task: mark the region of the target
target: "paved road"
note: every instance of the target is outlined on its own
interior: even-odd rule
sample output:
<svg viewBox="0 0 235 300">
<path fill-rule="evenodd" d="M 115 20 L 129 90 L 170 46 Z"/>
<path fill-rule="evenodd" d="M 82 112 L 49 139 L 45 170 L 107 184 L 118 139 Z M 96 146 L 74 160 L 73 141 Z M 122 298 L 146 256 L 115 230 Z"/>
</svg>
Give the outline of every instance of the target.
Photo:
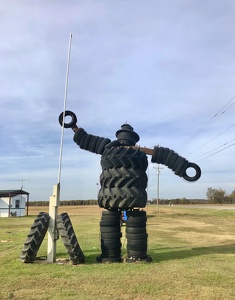
<svg viewBox="0 0 235 300">
<path fill-rule="evenodd" d="M 235 210 L 235 205 L 175 205 L 175 207 L 188 208 L 206 208 L 210 209 L 229 210 Z"/>
</svg>

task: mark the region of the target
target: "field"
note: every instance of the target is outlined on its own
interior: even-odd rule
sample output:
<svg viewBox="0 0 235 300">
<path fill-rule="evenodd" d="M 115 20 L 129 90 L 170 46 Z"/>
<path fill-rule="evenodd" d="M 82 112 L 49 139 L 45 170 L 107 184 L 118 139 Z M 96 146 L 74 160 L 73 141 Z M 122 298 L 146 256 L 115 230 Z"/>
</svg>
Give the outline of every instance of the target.
<svg viewBox="0 0 235 300">
<path fill-rule="evenodd" d="M 59 208 L 60 212 L 65 212 L 69 214 L 78 239 L 86 258 L 86 264 L 73 266 L 67 260 L 67 254 L 60 239 L 57 243 L 57 263 L 51 264 L 46 263 L 45 259 L 47 250 L 47 235 L 38 253 L 39 258 L 32 264 L 24 264 L 18 259 L 24 242 L 37 213 L 41 211 L 49 212 L 47 207 L 30 207 L 29 217 L 13 218 L 0 218 L 0 278 L 1 282 L 0 299 L 87 299 L 133 299 L 137 300 L 154 299 L 205 299 L 235 299 L 235 210 L 231 210 L 203 208 L 183 208 L 175 206 L 161 206 L 159 213 L 156 212 L 157 208 L 151 205 L 146 208 L 148 219 L 147 228 L 149 236 L 148 243 L 148 253 L 153 259 L 153 263 L 120 263 L 98 264 L 95 259 L 100 253 L 99 226 L 101 211 L 97 206 L 63 206 Z M 123 255 L 126 255 L 126 238 L 122 237 Z M 122 230 L 125 236 L 125 225 Z"/>
</svg>

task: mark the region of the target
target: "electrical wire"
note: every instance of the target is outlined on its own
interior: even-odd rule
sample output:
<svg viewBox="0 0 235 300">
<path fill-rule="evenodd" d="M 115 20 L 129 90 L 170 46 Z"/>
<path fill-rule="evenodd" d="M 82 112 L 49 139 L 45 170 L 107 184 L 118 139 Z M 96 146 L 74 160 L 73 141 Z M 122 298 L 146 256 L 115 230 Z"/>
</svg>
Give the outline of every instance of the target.
<svg viewBox="0 0 235 300">
<path fill-rule="evenodd" d="M 188 154 L 191 154 L 195 152 L 199 149 L 200 149 L 207 144 L 218 137 L 219 136 L 221 135 L 233 126 L 235 125 L 235 123 L 231 125 L 219 134 L 217 135 L 213 138 L 208 141 L 202 145 L 200 146 L 190 153 Z"/>
<path fill-rule="evenodd" d="M 234 104 L 235 104 L 235 101 L 233 101 L 235 98 L 235 96 L 229 100 L 212 118 L 201 127 L 203 128 L 200 129 L 193 135 L 184 143 L 180 146 L 180 149 L 194 139 L 199 135 L 207 128 L 213 123 L 220 117 Z"/>
<path fill-rule="evenodd" d="M 218 153 L 223 151 L 228 148 L 233 147 L 231 146 L 235 145 L 235 143 L 234 143 L 230 145 L 229 145 L 226 147 L 211 154 L 207 156 L 202 158 L 202 159 L 196 161 L 198 162 L 210 157 Z M 216 150 L 217 149 L 222 147 L 228 144 L 229 143 L 230 143 L 235 140 L 235 139 L 232 139 L 232 140 L 226 143 L 224 143 L 224 144 L 209 151 L 197 157 L 199 157 L 205 155 L 211 152 Z"/>
</svg>

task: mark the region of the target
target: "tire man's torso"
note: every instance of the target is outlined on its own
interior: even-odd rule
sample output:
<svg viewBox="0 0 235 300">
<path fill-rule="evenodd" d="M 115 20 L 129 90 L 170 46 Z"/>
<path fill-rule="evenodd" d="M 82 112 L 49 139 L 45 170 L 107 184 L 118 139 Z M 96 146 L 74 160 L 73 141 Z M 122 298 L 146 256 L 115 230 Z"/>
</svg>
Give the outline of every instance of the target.
<svg viewBox="0 0 235 300">
<path fill-rule="evenodd" d="M 148 162 L 146 154 L 138 149 L 134 149 L 130 147 L 125 147 L 117 144 L 115 140 L 113 143 L 110 139 L 88 134 L 84 129 L 80 128 L 74 135 L 74 142 L 78 144 L 80 148 L 101 155 L 101 162 L 102 172 L 100 176 L 100 188 L 98 196 L 98 203 L 100 207 L 118 209 L 124 210 L 136 207 L 145 207 L 147 202 L 147 195 L 146 191 L 147 185 L 147 178 L 146 171 L 148 164 Z"/>
</svg>

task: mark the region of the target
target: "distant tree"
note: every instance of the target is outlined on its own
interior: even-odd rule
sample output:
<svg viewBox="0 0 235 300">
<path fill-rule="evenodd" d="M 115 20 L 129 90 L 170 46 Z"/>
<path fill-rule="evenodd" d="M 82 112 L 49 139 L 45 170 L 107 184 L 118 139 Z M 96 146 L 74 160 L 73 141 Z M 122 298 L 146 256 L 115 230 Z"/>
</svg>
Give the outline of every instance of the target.
<svg viewBox="0 0 235 300">
<path fill-rule="evenodd" d="M 210 187 L 209 189 L 208 187 L 207 194 L 207 198 L 209 203 L 216 204 L 220 204 L 222 205 L 225 201 L 225 190 L 221 189 L 222 188 L 218 189 L 214 189 Z"/>
<path fill-rule="evenodd" d="M 235 201 L 235 188 L 229 196 L 233 199 L 234 203 Z"/>
<path fill-rule="evenodd" d="M 230 204 L 234 204 L 235 202 L 235 188 L 230 195 L 226 196 L 226 203 Z"/>
</svg>

